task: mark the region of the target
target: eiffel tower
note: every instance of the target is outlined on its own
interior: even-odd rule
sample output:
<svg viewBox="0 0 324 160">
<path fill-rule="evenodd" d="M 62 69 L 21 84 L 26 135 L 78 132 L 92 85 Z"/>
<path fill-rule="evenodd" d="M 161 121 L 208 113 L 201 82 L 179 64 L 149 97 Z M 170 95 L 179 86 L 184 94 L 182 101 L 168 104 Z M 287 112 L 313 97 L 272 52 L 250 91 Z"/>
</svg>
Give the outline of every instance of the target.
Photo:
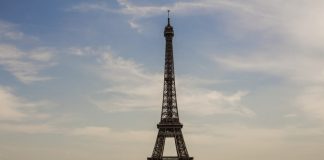
<svg viewBox="0 0 324 160">
<path fill-rule="evenodd" d="M 178 112 L 176 95 L 175 80 L 174 67 L 173 52 L 172 39 L 174 35 L 173 27 L 170 25 L 169 10 L 168 13 L 168 23 L 164 30 L 164 36 L 166 40 L 165 58 L 164 81 L 163 97 L 161 117 L 159 124 L 156 125 L 159 130 L 156 141 L 153 151 L 152 156 L 147 158 L 147 160 L 193 160 L 193 157 L 189 157 L 189 155 L 185 143 L 181 129 L 183 126 L 179 120 L 179 116 Z M 176 147 L 177 155 L 172 157 L 163 155 L 164 147 L 166 138 L 174 138 Z"/>
</svg>

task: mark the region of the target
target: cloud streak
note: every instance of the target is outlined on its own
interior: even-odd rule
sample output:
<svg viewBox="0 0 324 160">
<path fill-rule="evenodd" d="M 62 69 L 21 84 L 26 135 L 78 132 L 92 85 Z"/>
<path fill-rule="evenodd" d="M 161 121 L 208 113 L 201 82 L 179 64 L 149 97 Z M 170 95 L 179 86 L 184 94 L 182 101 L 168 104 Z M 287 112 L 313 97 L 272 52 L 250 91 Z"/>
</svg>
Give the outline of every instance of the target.
<svg viewBox="0 0 324 160">
<path fill-rule="evenodd" d="M 23 51 L 17 48 L 16 46 L 7 44 L 0 44 L 0 65 L 7 71 L 16 77 L 20 81 L 27 84 L 38 81 L 44 81 L 52 79 L 52 77 L 39 75 L 41 71 L 56 64 L 53 60 L 53 50 L 48 48 L 36 48 L 32 50 L 28 51 Z"/>
<path fill-rule="evenodd" d="M 322 63 L 324 59 L 321 54 L 313 53 L 302 53 L 300 52 L 288 53 L 292 51 L 282 51 L 286 54 L 268 52 L 259 51 L 261 52 L 243 56 L 224 56 L 222 57 L 218 56 L 214 56 L 215 62 L 221 65 L 227 67 L 225 68 L 230 69 L 241 71 L 265 73 L 281 77 L 296 83 L 312 83 L 319 84 L 324 83 L 324 66 Z"/>
<path fill-rule="evenodd" d="M 98 11 L 100 12 L 115 13 L 129 16 L 129 20 L 128 20 L 130 27 L 140 32 L 143 32 L 143 26 L 140 25 L 139 21 L 158 16 L 165 15 L 167 10 L 171 10 L 178 15 L 188 16 L 193 14 L 197 15 L 208 15 L 216 13 L 221 13 L 227 15 L 232 18 L 223 20 L 222 23 L 227 26 L 227 32 L 232 33 L 232 37 L 250 34 L 251 32 L 263 32 L 263 35 L 268 36 L 277 35 L 280 40 L 289 43 L 297 44 L 302 46 L 317 47 L 323 48 L 321 44 L 324 39 L 324 33 L 321 28 L 323 28 L 324 24 L 321 19 L 324 15 L 324 11 L 320 8 L 324 8 L 324 3 L 316 0 L 308 1 L 281 0 L 277 1 L 263 1 L 261 2 L 253 0 L 241 1 L 243 0 L 215 0 L 187 1 L 176 1 L 178 2 L 156 5 L 152 4 L 148 5 L 142 5 L 126 0 L 117 0 L 121 8 L 114 9 L 107 3 L 81 3 L 71 7 L 67 10 L 71 11 L 84 12 Z"/>
<path fill-rule="evenodd" d="M 153 17 L 166 14 L 166 10 L 172 10 L 178 14 L 185 15 L 190 15 L 194 12 L 199 14 L 213 12 L 225 9 L 236 10 L 249 13 L 249 12 L 253 12 L 250 7 L 244 3 L 240 3 L 233 1 L 223 1 L 225 0 L 213 1 L 208 0 L 200 1 L 181 1 L 170 4 L 160 5 L 147 5 L 143 6 L 135 4 L 126 0 L 117 0 L 118 4 L 120 5 L 120 9 L 112 9 L 108 4 L 104 3 L 82 3 L 71 7 L 66 10 L 71 11 L 87 12 L 94 11 L 98 11 L 110 13 L 117 13 L 125 15 L 130 16 L 129 24 L 131 28 L 135 29 L 140 32 L 142 31 L 142 26 L 137 22 L 143 19 Z"/>
<path fill-rule="evenodd" d="M 0 40 L 20 40 L 24 38 L 25 37 L 24 33 L 21 32 L 16 29 L 16 26 L 8 22 L 0 20 Z"/>
<path fill-rule="evenodd" d="M 324 90 L 322 86 L 310 86 L 304 88 L 302 94 L 300 94 L 297 98 L 297 100 L 296 105 L 300 107 L 308 116 L 312 118 L 321 120 L 324 124 L 324 107 L 323 109 L 324 101 L 323 99 L 324 95 Z"/>
<path fill-rule="evenodd" d="M 217 64 L 230 71 L 239 72 L 246 72 L 270 75 L 280 78 L 285 81 L 295 86 L 298 91 L 296 96 L 293 98 L 294 100 L 292 104 L 300 109 L 304 113 L 310 117 L 311 119 L 315 117 L 320 120 L 323 120 L 323 113 L 324 109 L 319 106 L 324 106 L 324 102 L 319 98 L 324 96 L 323 92 L 321 89 L 324 83 L 324 67 L 323 63 L 324 59 L 321 53 L 312 53 L 296 52 L 290 54 L 288 50 L 285 54 L 273 53 L 258 53 L 252 54 L 245 56 L 224 56 L 220 57 L 215 55 L 214 59 Z"/>
<path fill-rule="evenodd" d="M 112 53 L 111 49 L 99 49 L 88 47 L 75 49 L 78 53 L 77 55 L 96 55 L 99 65 L 92 71 L 108 82 L 107 83 L 108 87 L 107 87 L 91 97 L 90 101 L 103 110 L 110 112 L 125 112 L 139 110 L 159 110 L 161 105 L 161 101 L 163 81 L 163 73 L 149 72 L 143 65 L 139 64 L 133 60 L 123 58 Z M 241 100 L 249 93 L 245 91 L 238 91 L 229 94 L 225 94 L 220 91 L 209 89 L 202 86 L 211 85 L 215 85 L 214 81 L 187 76 L 179 75 L 176 81 L 178 89 L 178 102 L 180 109 L 193 115 L 201 116 L 217 114 L 228 114 L 251 117 L 255 114 L 252 110 L 242 104 Z M 200 108 L 198 112 L 196 107 Z"/>
<path fill-rule="evenodd" d="M 43 114 L 45 113 L 38 112 L 39 107 L 43 106 L 49 103 L 49 102 L 44 101 L 34 102 L 29 101 L 14 94 L 13 90 L 10 88 L 2 86 L 0 86 L 0 121 L 18 121 L 34 119 L 46 119 L 50 116 L 47 114 Z"/>
</svg>

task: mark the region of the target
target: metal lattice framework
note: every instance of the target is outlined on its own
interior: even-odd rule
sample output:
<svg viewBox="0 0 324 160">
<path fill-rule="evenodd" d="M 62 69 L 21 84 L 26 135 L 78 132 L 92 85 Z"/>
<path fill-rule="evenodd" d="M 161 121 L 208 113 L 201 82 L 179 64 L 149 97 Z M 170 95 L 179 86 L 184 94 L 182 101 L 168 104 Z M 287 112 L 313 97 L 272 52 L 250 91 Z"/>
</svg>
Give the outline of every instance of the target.
<svg viewBox="0 0 324 160">
<path fill-rule="evenodd" d="M 179 116 L 178 112 L 176 95 L 175 78 L 174 67 L 173 50 L 172 41 L 174 34 L 173 28 L 170 24 L 170 19 L 168 16 L 168 23 L 164 30 L 164 34 L 166 41 L 165 59 L 164 78 L 163 97 L 161 117 L 160 123 L 157 126 L 159 130 L 156 141 L 153 151 L 152 156 L 147 158 L 149 160 L 193 160 L 193 157 L 189 157 L 189 155 L 185 143 L 181 129 L 183 126 L 179 120 Z M 174 138 L 177 152 L 177 156 L 173 157 L 163 156 L 164 147 L 165 143 L 165 139 L 169 137 Z"/>
</svg>

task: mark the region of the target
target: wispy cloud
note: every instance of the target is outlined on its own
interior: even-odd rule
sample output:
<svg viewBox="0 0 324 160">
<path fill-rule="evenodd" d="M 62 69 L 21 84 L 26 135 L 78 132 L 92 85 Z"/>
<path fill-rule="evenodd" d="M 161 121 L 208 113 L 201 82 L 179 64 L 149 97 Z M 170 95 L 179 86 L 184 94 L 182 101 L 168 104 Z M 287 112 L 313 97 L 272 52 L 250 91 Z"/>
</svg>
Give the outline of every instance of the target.
<svg viewBox="0 0 324 160">
<path fill-rule="evenodd" d="M 32 82 L 39 81 L 43 81 L 52 79 L 52 77 L 47 76 L 43 76 L 39 73 L 43 70 L 56 64 L 53 60 L 53 50 L 48 48 L 37 48 L 27 51 L 20 50 L 16 46 L 12 45 L 4 44 L 0 44 L 0 64 L 5 70 L 9 72 L 13 75 L 20 81 L 27 84 Z"/>
<path fill-rule="evenodd" d="M 79 56 L 98 56 L 103 53 L 110 52 L 111 52 L 111 47 L 109 46 L 99 47 L 86 46 L 82 47 L 71 47 L 67 49 L 68 54 Z"/>
<path fill-rule="evenodd" d="M 232 69 L 242 71 L 254 72 L 265 73 L 281 77 L 295 82 L 296 83 L 313 83 L 318 84 L 324 83 L 324 66 L 322 63 L 324 59 L 322 55 L 318 53 L 308 53 L 298 52 L 289 53 L 292 51 L 284 51 L 283 50 L 284 54 L 280 53 L 276 53 L 260 51 L 259 53 L 249 54 L 251 55 L 240 56 L 236 55 L 232 56 L 214 57 L 215 62 L 219 64 L 224 66 L 228 69 Z"/>
<path fill-rule="evenodd" d="M 148 18 L 157 16 L 165 14 L 167 10 L 171 10 L 178 14 L 185 15 L 189 14 L 190 15 L 194 13 L 197 14 L 208 13 L 217 11 L 221 10 L 225 8 L 233 10 L 237 10 L 245 12 L 253 12 L 251 6 L 244 4 L 246 3 L 241 3 L 233 1 L 223 1 L 225 0 L 213 1 L 208 0 L 200 1 L 181 1 L 169 4 L 159 5 L 139 5 L 131 2 L 127 0 L 117 0 L 120 6 L 120 9 L 114 9 L 106 3 L 84 3 L 78 4 L 69 8 L 68 11 L 77 11 L 84 12 L 95 11 L 99 11 L 111 13 L 118 13 L 130 16 L 129 23 L 130 27 L 140 32 L 142 31 L 142 26 L 137 22 L 144 18 Z M 192 12 L 196 10 L 198 12 Z"/>
<path fill-rule="evenodd" d="M 0 123 L 0 130 L 3 134 L 3 132 L 14 133 L 32 134 L 41 134 L 56 133 L 58 132 L 56 128 L 47 124 L 14 124 L 4 123 Z"/>
<path fill-rule="evenodd" d="M 162 74 L 158 73 L 150 73 L 144 70 L 142 66 L 134 62 L 135 61 L 125 59 L 119 56 L 115 56 L 113 53 L 109 52 L 104 54 L 100 56 L 98 60 L 100 64 L 98 72 L 98 75 L 107 80 L 109 87 L 99 93 L 101 100 L 97 99 L 92 101 L 100 108 L 110 112 L 115 111 L 128 111 L 141 108 L 144 109 L 155 109 L 156 102 L 160 102 L 160 86 L 162 86 Z"/>
<path fill-rule="evenodd" d="M 321 28 L 323 28 L 324 24 L 321 18 L 324 14 L 323 8 L 324 3 L 316 0 L 308 1 L 281 0 L 277 1 L 263 1 L 261 2 L 253 0 L 241 1 L 243 0 L 212 0 L 190 1 L 178 1 L 173 3 L 169 3 L 157 5 L 152 4 L 146 5 L 137 4 L 134 2 L 126 0 L 117 0 L 120 6 L 118 9 L 113 9 L 108 3 L 98 2 L 78 4 L 69 8 L 68 11 L 77 11 L 82 12 L 97 11 L 111 13 L 117 13 L 129 16 L 129 26 L 140 32 L 144 29 L 138 22 L 145 19 L 162 15 L 164 15 L 168 9 L 172 10 L 175 14 L 184 16 L 202 14 L 210 15 L 216 13 L 220 13 L 228 15 L 232 18 L 228 19 L 224 19 L 221 23 L 227 25 L 227 31 L 231 33 L 233 37 L 251 33 L 251 31 L 263 32 L 265 36 L 277 35 L 281 40 L 302 45 L 320 47 L 324 37 L 324 33 Z"/>
<path fill-rule="evenodd" d="M 192 86 L 187 88 L 183 87 L 179 88 L 180 93 L 178 97 L 178 102 L 183 110 L 195 115 L 205 116 L 208 115 L 223 114 L 243 116 L 248 117 L 252 117 L 256 114 L 250 109 L 242 104 L 242 99 L 249 93 L 244 91 L 238 91 L 234 93 L 228 95 L 223 93 L 219 91 L 200 88 L 199 85 L 203 85 L 201 83 L 197 86 Z M 196 108 L 199 106 L 199 109 Z M 184 85 L 186 84 L 181 84 Z"/>
<path fill-rule="evenodd" d="M 132 111 L 140 109 L 147 110 L 156 110 L 160 109 L 163 83 L 163 73 L 151 72 L 142 65 L 134 61 L 135 60 L 126 59 L 113 53 L 111 49 L 97 49 L 89 47 L 77 49 L 78 53 L 77 55 L 85 55 L 88 51 L 88 55 L 96 55 L 93 57 L 97 57 L 99 65 L 94 71 L 102 78 L 106 80 L 108 87 L 100 91 L 90 99 L 93 103 L 100 108 L 108 112 L 119 112 Z M 238 91 L 233 93 L 225 94 L 220 91 L 209 89 L 203 86 L 210 85 L 215 85 L 215 80 L 204 79 L 182 75 L 177 75 L 178 99 L 179 99 L 178 104 L 181 105 L 182 110 L 191 114 L 205 116 L 203 115 L 224 114 L 232 114 L 242 116 L 253 116 L 255 113 L 250 109 L 241 103 L 242 98 L 249 93 L 245 91 Z M 201 106 L 200 110 L 197 113 L 197 106 Z"/>
<path fill-rule="evenodd" d="M 323 101 L 324 94 L 324 90 L 322 86 L 323 85 L 319 86 L 312 86 L 306 87 L 304 88 L 302 93 L 297 97 L 296 105 L 297 105 L 310 117 L 316 119 L 320 119 L 324 124 L 324 107 L 323 109 L 324 103 L 324 99 Z"/>
<path fill-rule="evenodd" d="M 323 17 L 324 13 L 320 8 L 323 8 L 324 3 L 317 1 L 270 1 L 258 2 L 248 1 L 247 4 L 251 5 L 254 11 L 262 11 L 267 15 L 263 20 L 261 16 L 254 16 L 254 14 L 243 14 L 241 20 L 233 23 L 240 23 L 233 26 L 229 29 L 234 33 L 240 35 L 238 32 L 255 30 L 262 31 L 263 35 L 276 37 L 275 40 L 269 40 L 269 44 L 260 47 L 256 45 L 255 49 L 242 51 L 245 53 L 232 53 L 225 56 L 213 56 L 216 63 L 228 71 L 243 72 L 250 72 L 269 75 L 283 80 L 291 85 L 297 90 L 296 95 L 292 98 L 291 103 L 311 118 L 317 117 L 317 119 L 321 120 L 320 116 L 323 110 L 320 106 L 324 105 L 323 101 L 317 100 L 324 95 L 320 89 L 324 83 L 324 73 L 323 56 L 322 52 L 324 48 L 322 44 L 324 40 L 324 35 L 321 29 L 324 24 L 320 17 Z M 250 52 L 248 55 L 246 52 Z"/>
<path fill-rule="evenodd" d="M 49 102 L 45 101 L 41 101 L 35 102 L 29 101 L 14 94 L 14 92 L 11 88 L 0 86 L 0 111 L 1 109 L 0 116 L 0 121 L 18 121 L 36 119 L 45 119 L 49 117 L 49 115 L 44 113 L 38 112 L 39 107 L 43 106 L 48 104 Z"/>
<path fill-rule="evenodd" d="M 5 21 L 0 20 L 0 40 L 19 40 L 23 39 L 25 35 L 24 34 L 24 33 L 17 30 L 15 25 Z"/>
<path fill-rule="evenodd" d="M 83 3 L 78 4 L 66 9 L 66 11 L 79 11 L 83 12 L 92 11 L 97 11 L 109 12 L 113 12 L 117 11 L 113 9 L 106 3 L 100 2 L 102 3 L 87 3 L 83 2 Z"/>
<path fill-rule="evenodd" d="M 49 62 L 53 61 L 54 56 L 53 52 L 54 52 L 53 50 L 45 47 L 41 47 L 34 49 L 28 53 L 31 55 L 28 57 L 32 60 L 40 62 Z"/>
<path fill-rule="evenodd" d="M 297 92 L 293 102 L 291 102 L 294 106 L 298 106 L 300 110 L 307 114 L 311 118 L 317 117 L 319 119 L 323 119 L 323 113 L 324 109 L 319 106 L 323 106 L 324 104 L 320 97 L 324 96 L 323 92 L 321 89 L 324 83 L 324 67 L 323 63 L 324 59 L 321 53 L 314 52 L 310 53 L 299 52 L 289 53 L 290 51 L 284 53 L 286 54 L 272 53 L 262 53 L 252 54 L 245 56 L 232 56 L 214 57 L 216 63 L 231 71 L 240 72 L 250 72 L 269 75 L 273 76 L 278 77 L 284 80 L 297 88 L 298 92 Z"/>
<path fill-rule="evenodd" d="M 118 143 L 126 142 L 130 143 L 137 142 L 144 142 L 146 143 L 150 141 L 149 137 L 153 138 L 155 135 L 153 131 L 145 130 L 126 130 L 122 131 L 113 129 L 109 127 L 103 126 L 86 126 L 84 127 L 71 129 L 67 132 L 65 134 L 72 136 L 85 136 L 97 138 L 104 139 L 108 141 L 114 141 Z"/>
<path fill-rule="evenodd" d="M 1 106 L 0 104 L 1 109 L 0 116 L 1 120 L 20 120 L 24 117 L 26 117 L 26 114 L 19 110 L 18 108 L 22 106 L 22 104 L 25 105 L 24 103 L 11 93 L 9 88 L 0 87 L 0 96 Z"/>
</svg>

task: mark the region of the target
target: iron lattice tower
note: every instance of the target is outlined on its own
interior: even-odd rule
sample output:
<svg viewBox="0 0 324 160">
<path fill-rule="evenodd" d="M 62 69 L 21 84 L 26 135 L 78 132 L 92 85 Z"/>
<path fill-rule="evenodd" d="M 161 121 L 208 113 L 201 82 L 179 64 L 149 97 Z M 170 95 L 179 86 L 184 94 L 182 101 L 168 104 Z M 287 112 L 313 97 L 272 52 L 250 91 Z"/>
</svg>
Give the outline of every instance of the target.
<svg viewBox="0 0 324 160">
<path fill-rule="evenodd" d="M 179 118 L 176 95 L 175 78 L 174 67 L 173 50 L 172 41 L 174 34 L 173 28 L 170 24 L 169 11 L 168 12 L 168 23 L 164 31 L 164 36 L 166 41 L 165 58 L 164 78 L 163 97 L 161 117 L 159 124 L 157 124 L 157 128 L 159 129 L 152 155 L 152 156 L 147 158 L 147 160 L 193 160 L 193 157 L 189 157 L 189 155 L 185 143 L 181 129 L 184 126 L 180 123 Z M 166 138 L 174 138 L 177 152 L 177 156 L 173 157 L 163 156 L 164 147 Z"/>
</svg>

